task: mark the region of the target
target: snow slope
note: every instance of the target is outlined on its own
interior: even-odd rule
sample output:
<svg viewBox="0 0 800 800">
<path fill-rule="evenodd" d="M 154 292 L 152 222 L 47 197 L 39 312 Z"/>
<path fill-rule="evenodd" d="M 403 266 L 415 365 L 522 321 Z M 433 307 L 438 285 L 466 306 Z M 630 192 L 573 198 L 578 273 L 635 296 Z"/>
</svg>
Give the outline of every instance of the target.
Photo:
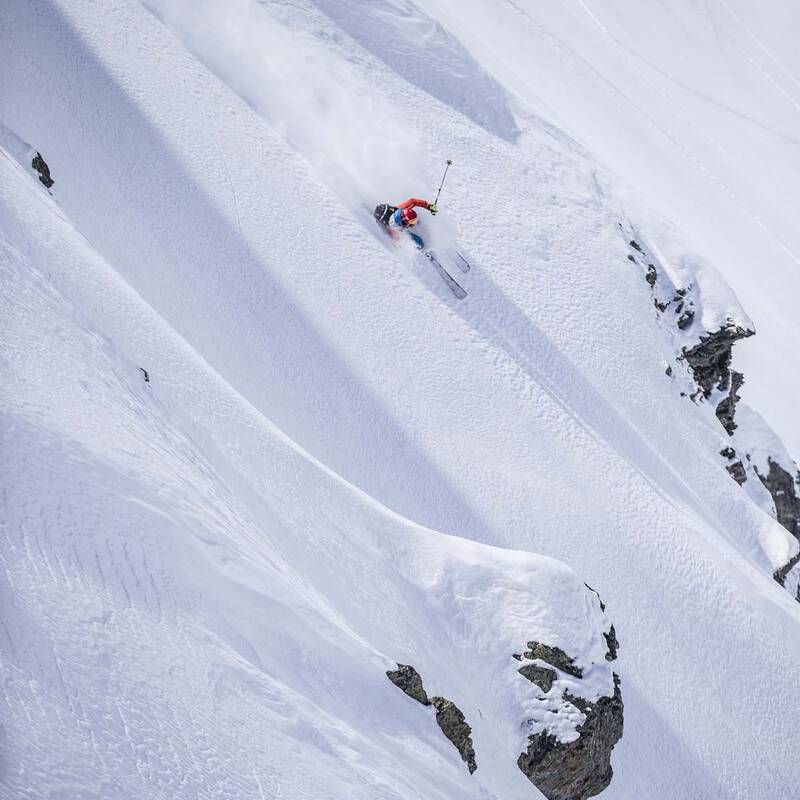
<svg viewBox="0 0 800 800">
<path fill-rule="evenodd" d="M 412 739 L 421 719 L 383 675 L 395 658 L 414 659 L 432 690 L 454 697 L 473 722 L 483 782 L 503 796 L 527 796 L 527 780 L 502 755 L 522 749 L 524 734 L 519 722 L 533 703 L 510 655 L 536 636 L 578 653 L 598 692 L 611 690 L 599 603 L 570 569 L 547 558 L 505 551 L 424 530 L 387 511 L 303 453 L 219 378 L 93 251 L 21 173 L 2 160 L 3 185 L 12 188 L 13 208 L 3 195 L 4 226 L 2 283 L 15 289 L 14 303 L 3 297 L 9 383 L 4 386 L 5 440 L 20 474 L 5 472 L 7 516 L 3 550 L 6 585 L 4 721 L 10 757 L 4 780 L 8 797 L 77 796 L 254 796 L 401 797 L 421 791 L 436 798 L 469 791 L 469 776 L 434 726 Z M 133 356 L 146 356 L 155 375 L 171 376 L 156 387 L 143 381 Z"/>
<path fill-rule="evenodd" d="M 794 403 L 799 392 L 796 343 L 800 337 L 796 300 L 800 293 L 800 238 L 795 211 L 800 199 L 800 167 L 797 131 L 800 120 L 800 62 L 796 45 L 800 11 L 796 3 L 783 0 L 758 3 L 747 0 L 674 0 L 667 4 L 632 0 L 570 0 L 555 10 L 547 2 L 509 0 L 499 3 L 448 3 L 443 0 L 420 0 L 419 4 L 443 22 L 518 95 L 581 142 L 637 191 L 631 203 L 641 198 L 679 225 L 689 247 L 711 259 L 743 299 L 757 326 L 758 336 L 739 346 L 737 360 L 749 379 L 742 396 L 762 413 L 796 457 L 800 457 L 800 432 Z"/>
<path fill-rule="evenodd" d="M 598 692 L 611 686 L 601 647 L 602 619 L 581 581 L 600 591 L 620 640 L 626 734 L 615 750 L 609 797 L 790 797 L 800 775 L 790 744 L 796 727 L 800 608 L 770 577 L 797 549 L 797 542 L 723 470 L 718 453 L 728 440 L 709 407 L 679 396 L 685 370 L 653 309 L 648 286 L 627 259 L 627 230 L 635 229 L 704 287 L 703 317 L 753 316 L 761 338 L 766 305 L 732 272 L 760 240 L 726 205 L 715 235 L 676 212 L 679 197 L 704 207 L 711 196 L 658 157 L 666 148 L 633 130 L 639 150 L 614 137 L 630 116 L 569 68 L 548 79 L 531 60 L 553 41 L 528 4 L 498 6 L 490 27 L 483 4 L 381 3 L 40 2 L 36 14 L 10 0 L 0 10 L 5 62 L 0 81 L 2 144 L 3 393 L 4 589 L 11 605 L 3 641 L 8 796 L 535 797 L 538 793 L 516 768 L 528 707 L 510 654 L 538 635 L 597 665 Z M 373 203 L 426 192 L 437 183 L 443 153 L 455 159 L 438 218 L 419 227 L 444 252 L 456 237 L 475 265 L 462 279 L 470 297 L 458 304 L 428 264 L 385 247 L 370 216 Z M 479 769 L 471 778 L 449 742 L 383 675 L 397 661 L 416 665 L 430 689 L 457 701 L 473 727 Z M 56 181 L 51 200 L 18 163 L 20 138 L 44 154 Z M 576 37 L 604 32 L 578 5 L 546 16 Z M 766 360 L 748 379 L 779 395 L 787 388 Z M 797 324 L 780 296 L 765 301 L 785 331 Z M 762 299 L 786 278 L 783 260 L 763 280 Z M 718 241 L 740 234 L 737 261 L 726 260 Z M 622 168 L 626 154 L 660 175 Z M 786 436 L 779 402 L 769 421 Z M 580 64 L 603 62 L 599 45 Z M 584 121 L 563 112 L 582 106 Z"/>
</svg>

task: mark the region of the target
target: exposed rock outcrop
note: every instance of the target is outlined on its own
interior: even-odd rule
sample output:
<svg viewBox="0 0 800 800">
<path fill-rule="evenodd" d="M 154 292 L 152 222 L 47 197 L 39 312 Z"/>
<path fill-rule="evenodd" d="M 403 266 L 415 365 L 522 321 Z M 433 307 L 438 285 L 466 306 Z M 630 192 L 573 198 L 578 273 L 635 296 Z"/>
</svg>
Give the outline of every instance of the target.
<svg viewBox="0 0 800 800">
<path fill-rule="evenodd" d="M 732 347 L 737 340 L 754 335 L 754 330 L 729 318 L 718 330 L 700 334 L 700 341 L 690 346 L 682 345 L 687 339 L 678 337 L 675 341 L 699 388 L 699 392 L 691 395 L 694 400 L 701 394 L 708 400 L 716 392 L 723 392 L 724 396 L 717 401 L 716 414 L 728 434 L 732 435 L 737 426 L 734 420 L 736 403 L 739 399 L 738 391 L 744 381 L 742 373 L 731 371 Z M 638 264 L 637 257 L 646 263 L 645 279 L 653 291 L 653 301 L 660 314 L 672 313 L 677 330 L 684 333 L 692 330 L 697 314 L 694 284 L 678 288 L 666 273 L 663 265 L 635 239 L 631 239 L 627 244 L 637 255 L 628 255 L 631 261 Z"/>
<path fill-rule="evenodd" d="M 558 647 L 553 647 L 530 640 L 527 644 L 528 650 L 523 653 L 524 658 L 533 660 L 538 659 L 545 661 L 563 672 L 578 678 L 582 678 L 582 669 L 575 665 L 574 660 Z"/>
<path fill-rule="evenodd" d="M 401 664 L 398 664 L 398 669 L 393 671 L 386 671 L 387 677 L 399 688 L 410 697 L 423 705 L 427 706 L 432 705 L 424 689 L 422 678 L 413 666 Z"/>
<path fill-rule="evenodd" d="M 702 389 L 705 396 L 709 397 L 714 389 L 724 390 L 730 386 L 730 366 L 732 358 L 732 346 L 737 341 L 752 335 L 754 331 L 743 328 L 734 324 L 730 324 L 699 338 L 700 342 L 691 348 L 684 350 L 684 357 L 691 368 L 697 383 Z"/>
<path fill-rule="evenodd" d="M 565 741 L 564 728 L 540 719 L 537 724 L 538 731 L 529 735 L 527 749 L 518 755 L 517 765 L 526 776 L 549 800 L 581 800 L 597 795 L 609 785 L 613 775 L 610 759 L 612 750 L 623 734 L 623 706 L 619 676 L 613 672 L 613 694 L 590 701 L 564 686 L 575 687 L 575 677 L 584 685 L 583 671 L 567 653 L 557 647 L 531 641 L 523 655 L 513 655 L 517 660 L 530 659 L 547 663 L 547 667 L 537 664 L 525 664 L 517 671 L 549 695 L 541 700 L 552 711 L 555 691 L 560 692 L 561 702 L 558 717 L 574 715 L 576 709 L 586 718 L 575 728 L 567 727 L 579 735 L 571 741 Z M 618 643 L 615 630 L 612 624 L 603 635 L 607 643 L 606 662 L 617 658 Z M 596 594 L 603 610 L 603 604 L 596 592 L 587 585 L 587 589 Z M 591 697 L 593 692 L 587 688 L 582 694 Z M 597 676 L 595 665 L 592 671 Z"/>
<path fill-rule="evenodd" d="M 523 752 L 514 749 L 508 753 L 508 765 L 512 770 L 514 763 L 543 794 L 552 800 L 581 800 L 594 796 L 607 787 L 612 778 L 611 752 L 623 733 L 623 705 L 619 677 L 609 664 L 616 659 L 619 646 L 615 629 L 604 615 L 605 606 L 596 591 L 587 585 L 586 609 L 592 616 L 593 626 L 576 639 L 583 644 L 575 657 L 560 647 L 535 640 L 527 641 L 525 649 L 513 655 L 519 677 L 514 676 L 520 696 L 520 722 L 528 734 Z M 471 729 L 462 710 L 446 697 L 429 695 L 416 668 L 407 664 L 397 664 L 397 668 L 385 672 L 389 680 L 415 702 L 434 710 L 437 726 L 458 752 L 471 775 L 478 767 Z M 606 639 L 603 649 L 601 635 Z"/>
<path fill-rule="evenodd" d="M 746 482 L 747 478 L 745 466 L 741 459 L 737 459 L 736 451 L 732 447 L 728 446 L 720 450 L 720 454 L 730 462 L 726 466 L 727 471 L 740 486 Z"/>
<path fill-rule="evenodd" d="M 629 249 L 628 260 L 637 265 L 646 264 L 645 278 L 652 291 L 654 305 L 663 317 L 670 308 L 677 316 L 675 322 L 678 332 L 667 326 L 674 346 L 687 366 L 697 387 L 696 391 L 681 391 L 682 396 L 689 396 L 695 401 L 701 396 L 716 403 L 715 414 L 728 435 L 733 437 L 740 423 L 735 420 L 740 388 L 744 385 L 744 374 L 731 369 L 732 349 L 736 341 L 755 334 L 750 321 L 738 322 L 729 315 L 719 329 L 700 333 L 699 343 L 691 332 L 697 315 L 695 305 L 701 296 L 692 284 L 680 289 L 671 280 L 663 263 L 635 238 L 628 238 L 635 229 L 620 222 L 618 226 L 625 236 Z M 800 541 L 800 470 L 795 481 L 792 475 L 796 468 L 784 447 L 771 430 L 765 439 L 761 433 L 751 430 L 754 418 L 749 414 L 745 417 L 749 424 L 743 429 L 744 435 L 736 433 L 736 447 L 742 456 L 731 446 L 724 447 L 719 453 L 726 459 L 726 470 L 741 487 L 755 474 L 771 495 L 777 520 Z M 759 463 L 763 464 L 763 442 L 772 439 L 772 454 L 783 456 L 767 457 L 768 471 L 766 475 L 756 467 L 755 451 L 759 449 Z M 774 572 L 774 578 L 784 586 L 791 571 L 800 563 L 799 555 Z M 748 320 L 743 311 L 738 315 L 740 320 Z M 666 372 L 671 378 L 674 372 L 668 365 Z M 796 591 L 800 601 L 800 583 Z"/>
<path fill-rule="evenodd" d="M 617 659 L 618 649 L 619 645 L 616 636 L 614 625 L 612 624 L 608 633 L 604 633 L 603 635 L 606 641 L 608 649 L 605 657 L 608 662 L 613 661 Z"/>
<path fill-rule="evenodd" d="M 553 670 L 532 664 L 527 664 L 517 670 L 518 672 L 541 689 L 545 693 L 549 692 L 553 684 L 557 677 L 557 673 Z"/>
<path fill-rule="evenodd" d="M 436 696 L 430 699 L 436 710 L 436 721 L 444 734 L 456 748 L 471 774 L 475 772 L 477 768 L 473 743 L 471 737 L 471 727 L 466 723 L 463 713 L 450 701 L 444 698 Z"/>
<path fill-rule="evenodd" d="M 735 405 L 739 398 L 737 392 L 743 383 L 745 377 L 740 373 L 731 371 L 732 347 L 736 341 L 754 335 L 755 331 L 731 323 L 704 337 L 700 336 L 700 342 L 694 346 L 683 350 L 683 356 L 691 369 L 695 379 L 703 394 L 708 399 L 714 391 L 725 392 L 725 397 L 717 404 L 716 415 L 728 434 L 732 435 L 737 426 L 734 420 Z"/>
<path fill-rule="evenodd" d="M 579 736 L 575 741 L 563 743 L 546 730 L 529 736 L 527 749 L 519 755 L 517 762 L 520 769 L 549 800 L 581 800 L 597 795 L 608 786 L 613 776 L 610 760 L 611 751 L 623 734 L 623 704 L 618 676 L 614 674 L 614 694 L 610 697 L 601 697 L 594 704 L 564 691 L 563 697 L 585 715 L 585 721 L 576 729 Z"/>
<path fill-rule="evenodd" d="M 37 151 L 31 162 L 32 167 L 39 175 L 39 180 L 45 187 L 49 189 L 54 185 L 54 181 L 51 176 L 49 167 L 42 157 L 40 153 Z"/>
<path fill-rule="evenodd" d="M 737 427 L 736 423 L 734 419 L 737 400 L 741 400 L 738 391 L 744 383 L 744 374 L 731 369 L 730 380 L 730 386 L 727 394 L 719 403 L 715 412 L 717 417 L 729 435 L 733 434 Z"/>
<path fill-rule="evenodd" d="M 581 738 L 569 743 L 559 743 L 554 736 L 545 732 L 530 736 L 527 750 L 518 757 L 518 765 L 523 772 L 549 800 L 580 800 L 597 795 L 608 786 L 613 776 L 610 760 L 610 752 L 623 733 L 623 704 L 618 680 L 615 675 L 615 689 L 612 697 L 601 697 L 594 705 L 569 696 L 570 701 L 577 700 L 579 709 L 586 714 L 586 721 L 577 728 Z"/>
<path fill-rule="evenodd" d="M 797 492 L 800 485 L 800 470 L 796 479 L 785 469 L 773 459 L 768 457 L 768 471 L 766 476 L 756 468 L 756 473 L 772 497 L 775 507 L 777 521 L 800 541 L 800 497 Z M 776 581 L 783 586 L 789 573 L 800 561 L 800 552 L 783 566 L 774 572 L 773 576 Z M 800 599 L 800 587 L 798 587 L 798 599 Z"/>
<path fill-rule="evenodd" d="M 429 698 L 425 690 L 421 676 L 412 665 L 398 664 L 398 669 L 385 672 L 387 677 L 408 696 L 425 706 L 433 706 L 436 711 L 436 721 L 442 732 L 456 748 L 471 774 L 475 772 L 477 766 L 471 734 L 471 729 L 460 709 L 450 700 L 437 696 Z"/>
<path fill-rule="evenodd" d="M 758 476 L 771 495 L 775 504 L 777 520 L 791 533 L 800 540 L 800 497 L 797 492 L 797 488 L 800 484 L 800 471 L 798 471 L 797 480 L 786 470 L 772 458 L 768 458 L 768 474 L 764 475 L 756 469 Z"/>
</svg>

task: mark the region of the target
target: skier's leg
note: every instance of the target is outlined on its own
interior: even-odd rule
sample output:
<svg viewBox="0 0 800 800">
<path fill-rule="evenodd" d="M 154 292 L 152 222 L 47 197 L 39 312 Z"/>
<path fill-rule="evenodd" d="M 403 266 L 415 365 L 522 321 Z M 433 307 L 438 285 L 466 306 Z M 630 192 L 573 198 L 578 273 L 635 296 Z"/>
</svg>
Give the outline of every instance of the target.
<svg viewBox="0 0 800 800">
<path fill-rule="evenodd" d="M 414 242 L 416 247 L 421 250 L 424 249 L 425 245 L 424 241 L 419 235 L 409 231 L 409 235 Z"/>
</svg>

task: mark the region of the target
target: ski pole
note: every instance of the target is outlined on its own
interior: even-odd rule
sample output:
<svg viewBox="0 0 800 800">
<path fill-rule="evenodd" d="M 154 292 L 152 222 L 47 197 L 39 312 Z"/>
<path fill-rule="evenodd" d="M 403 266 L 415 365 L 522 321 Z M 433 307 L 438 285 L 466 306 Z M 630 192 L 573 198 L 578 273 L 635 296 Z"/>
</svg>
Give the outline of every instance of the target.
<svg viewBox="0 0 800 800">
<path fill-rule="evenodd" d="M 438 199 L 444 183 L 449 166 L 453 163 L 451 159 L 447 159 L 446 166 L 441 183 L 437 192 L 436 198 L 434 202 L 434 206 L 438 203 Z"/>
</svg>

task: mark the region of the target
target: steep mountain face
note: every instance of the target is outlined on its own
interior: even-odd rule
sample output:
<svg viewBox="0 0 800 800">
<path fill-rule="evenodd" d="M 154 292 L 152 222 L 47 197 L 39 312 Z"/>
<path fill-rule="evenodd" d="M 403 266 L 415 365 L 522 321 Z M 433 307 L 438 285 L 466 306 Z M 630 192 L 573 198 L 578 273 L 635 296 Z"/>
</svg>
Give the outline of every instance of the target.
<svg viewBox="0 0 800 800">
<path fill-rule="evenodd" d="M 2 432 L 2 707 L 5 760 L 1 797 L 460 798 L 789 798 L 800 781 L 794 749 L 800 664 L 800 480 L 795 410 L 799 229 L 794 215 L 798 109 L 792 4 L 601 2 L 540 6 L 530 2 L 171 0 L 43 0 L 0 4 L 0 341 Z M 447 156 L 453 160 L 435 218 L 422 211 L 417 231 L 468 292 L 458 301 L 426 258 L 387 239 L 371 217 L 374 204 L 434 195 Z"/>
<path fill-rule="evenodd" d="M 739 392 L 744 383 L 744 374 L 731 369 L 734 343 L 755 334 L 753 324 L 740 308 L 732 311 L 730 305 L 723 321 L 702 307 L 701 297 L 715 297 L 714 307 L 720 307 L 718 296 L 721 288 L 717 279 L 710 280 L 705 270 L 692 270 L 688 275 L 676 276 L 685 286 L 677 286 L 670 274 L 670 268 L 632 238 L 628 260 L 645 268 L 644 278 L 652 290 L 653 302 L 678 361 L 686 362 L 696 389 L 688 393 L 694 402 L 709 401 L 715 409 L 715 415 L 730 438 L 739 426 L 736 415 Z M 800 470 L 788 454 L 783 443 L 760 416 L 746 408 L 744 413 L 745 427 L 734 439 L 744 456 L 740 458 L 735 447 L 728 443 L 719 452 L 726 462 L 726 469 L 740 487 L 753 478 L 767 489 L 771 502 L 756 488 L 746 487 L 752 497 L 800 542 Z M 800 600 L 799 576 L 792 573 L 800 560 L 800 549 L 774 572 L 774 579 Z M 665 372 L 671 379 L 675 375 L 672 365 L 668 364 Z"/>
</svg>

